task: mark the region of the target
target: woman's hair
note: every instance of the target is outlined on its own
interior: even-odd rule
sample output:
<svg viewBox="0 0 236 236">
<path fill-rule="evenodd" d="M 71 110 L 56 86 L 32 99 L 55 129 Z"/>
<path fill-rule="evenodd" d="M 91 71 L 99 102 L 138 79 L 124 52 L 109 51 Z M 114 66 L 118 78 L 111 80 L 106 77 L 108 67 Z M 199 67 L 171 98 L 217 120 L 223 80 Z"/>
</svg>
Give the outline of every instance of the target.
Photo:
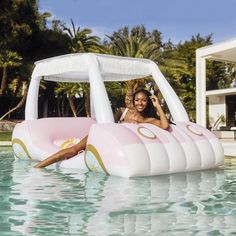
<svg viewBox="0 0 236 236">
<path fill-rule="evenodd" d="M 143 117 L 146 118 L 154 118 L 159 119 L 158 114 L 157 116 L 156 110 L 154 106 L 150 97 L 152 94 L 148 91 L 146 89 L 140 88 L 142 89 L 138 89 L 133 95 L 133 103 L 134 105 L 135 98 L 138 93 L 144 93 L 147 98 L 147 106 L 142 113 Z"/>
</svg>

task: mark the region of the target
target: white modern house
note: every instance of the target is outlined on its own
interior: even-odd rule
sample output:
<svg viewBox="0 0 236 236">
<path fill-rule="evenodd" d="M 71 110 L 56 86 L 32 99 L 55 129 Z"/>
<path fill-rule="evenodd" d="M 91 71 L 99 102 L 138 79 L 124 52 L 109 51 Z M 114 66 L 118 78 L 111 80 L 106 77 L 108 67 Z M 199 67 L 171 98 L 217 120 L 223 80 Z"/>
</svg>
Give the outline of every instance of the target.
<svg viewBox="0 0 236 236">
<path fill-rule="evenodd" d="M 212 60 L 232 63 L 236 63 L 236 39 L 231 39 L 233 40 L 226 41 L 197 49 L 196 54 L 196 105 L 197 123 L 206 127 L 207 123 L 211 126 L 213 131 L 222 141 L 223 146 L 225 150 L 225 154 L 228 155 L 236 156 L 236 86 L 236 79 L 230 88 L 224 89 L 212 90 L 206 91 L 206 60 Z M 207 101 L 209 105 L 208 108 L 209 119 L 207 122 Z"/>
</svg>

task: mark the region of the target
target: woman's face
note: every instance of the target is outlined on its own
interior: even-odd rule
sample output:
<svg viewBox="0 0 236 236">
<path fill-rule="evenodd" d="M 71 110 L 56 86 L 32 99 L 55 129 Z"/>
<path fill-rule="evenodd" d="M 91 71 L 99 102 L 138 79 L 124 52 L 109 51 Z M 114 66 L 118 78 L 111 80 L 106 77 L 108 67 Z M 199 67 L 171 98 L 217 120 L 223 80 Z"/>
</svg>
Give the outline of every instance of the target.
<svg viewBox="0 0 236 236">
<path fill-rule="evenodd" d="M 146 94 L 145 94 L 141 92 L 137 94 L 136 95 L 134 101 L 134 106 L 139 113 L 140 111 L 140 113 L 144 111 L 147 106 L 148 102 L 148 98 L 147 98 Z"/>
</svg>

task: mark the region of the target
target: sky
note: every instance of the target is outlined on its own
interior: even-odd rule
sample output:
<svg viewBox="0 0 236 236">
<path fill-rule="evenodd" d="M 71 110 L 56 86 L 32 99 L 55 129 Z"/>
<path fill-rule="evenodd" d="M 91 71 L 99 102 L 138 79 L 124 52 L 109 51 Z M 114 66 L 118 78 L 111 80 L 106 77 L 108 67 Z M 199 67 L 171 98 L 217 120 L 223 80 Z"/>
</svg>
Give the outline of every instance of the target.
<svg viewBox="0 0 236 236">
<path fill-rule="evenodd" d="M 200 33 L 201 37 L 213 34 L 212 38 L 214 43 L 236 38 L 236 0 L 39 0 L 39 8 L 40 12 L 49 11 L 52 15 L 51 19 L 58 19 L 64 22 L 69 26 L 71 25 L 70 20 L 73 19 L 75 25 L 84 28 L 89 28 L 93 30 L 93 34 L 105 39 L 105 34 L 111 35 L 115 31 L 125 26 L 131 27 L 143 24 L 147 30 L 151 31 L 156 29 L 162 33 L 163 42 L 170 40 L 174 43 L 184 42 L 191 39 L 192 36 Z"/>
</svg>

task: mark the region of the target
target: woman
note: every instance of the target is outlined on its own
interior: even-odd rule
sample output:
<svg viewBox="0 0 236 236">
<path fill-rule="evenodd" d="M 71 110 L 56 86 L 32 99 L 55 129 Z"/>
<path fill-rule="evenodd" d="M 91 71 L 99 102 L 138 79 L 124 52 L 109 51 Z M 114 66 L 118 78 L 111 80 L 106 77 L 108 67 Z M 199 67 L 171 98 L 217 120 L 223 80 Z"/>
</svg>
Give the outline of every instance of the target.
<svg viewBox="0 0 236 236">
<path fill-rule="evenodd" d="M 151 94 L 151 93 L 144 89 L 141 89 L 134 93 L 133 100 L 134 109 L 123 108 L 119 109 L 115 116 L 115 122 L 119 123 L 123 122 L 128 123 L 149 123 L 157 126 L 161 128 L 166 129 L 169 127 L 169 123 L 156 96 Z M 38 163 L 35 167 L 38 168 L 45 167 L 56 162 L 66 159 L 68 159 L 78 154 L 82 150 L 86 149 L 87 140 L 88 136 L 84 137 L 79 143 L 71 147 L 61 150 L 44 160 Z M 157 111 L 159 115 L 158 119 Z"/>
<path fill-rule="evenodd" d="M 136 123 L 150 123 L 159 127 L 166 129 L 169 127 L 169 123 L 156 96 L 155 95 L 151 95 L 151 93 L 144 89 L 140 89 L 134 93 L 133 98 L 134 109 L 123 108 L 119 109 L 117 113 L 115 115 L 115 122 Z M 157 114 L 158 112 L 159 116 Z"/>
</svg>

